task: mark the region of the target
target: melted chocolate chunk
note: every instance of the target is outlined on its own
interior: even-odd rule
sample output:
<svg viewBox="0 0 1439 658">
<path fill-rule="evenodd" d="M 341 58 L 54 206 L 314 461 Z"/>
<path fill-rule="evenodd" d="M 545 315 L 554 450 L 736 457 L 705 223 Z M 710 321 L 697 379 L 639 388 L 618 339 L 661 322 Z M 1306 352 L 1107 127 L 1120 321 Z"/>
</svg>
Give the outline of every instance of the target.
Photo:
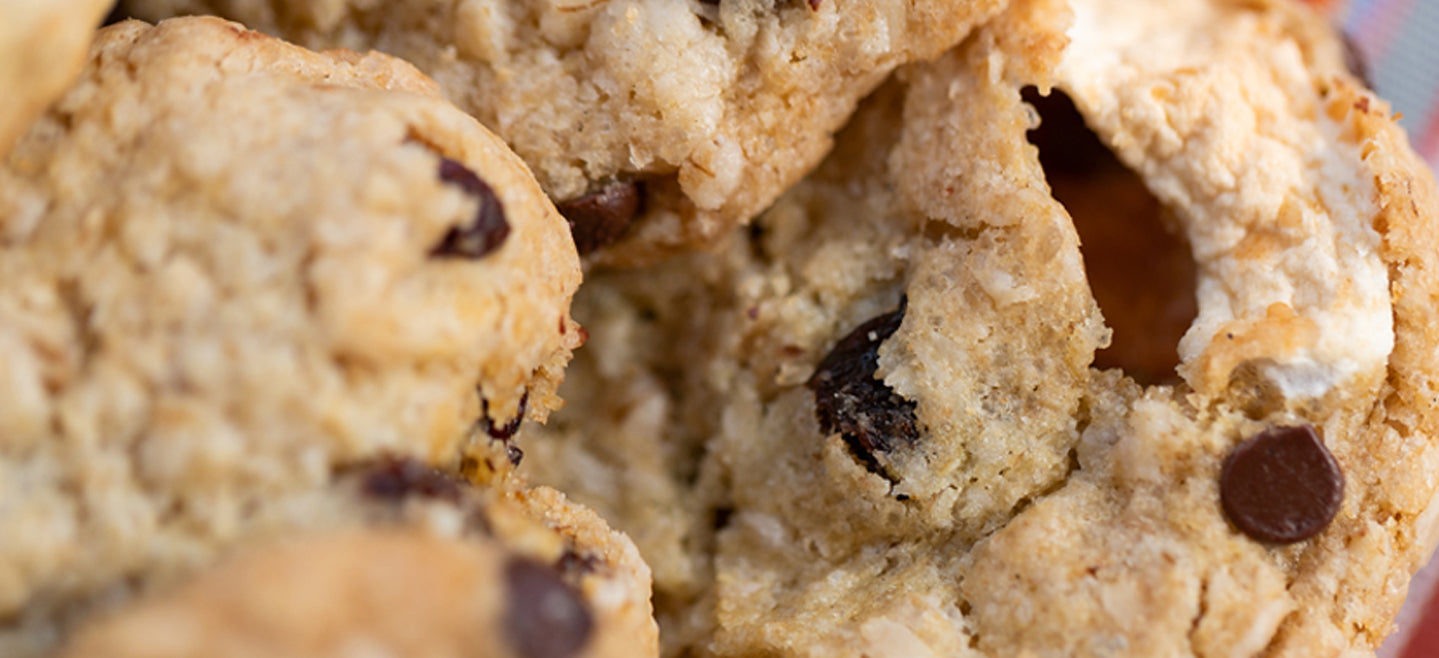
<svg viewBox="0 0 1439 658">
<path fill-rule="evenodd" d="M 919 437 L 915 413 L 916 404 L 903 398 L 875 376 L 878 366 L 878 347 L 899 328 L 906 310 L 906 300 L 902 298 L 898 309 L 868 321 L 837 342 L 831 351 L 819 364 L 806 384 L 815 394 L 816 415 L 822 431 L 829 433 L 838 431 L 857 459 L 871 472 L 887 477 L 876 455 L 916 443 Z"/>
<path fill-rule="evenodd" d="M 477 259 L 485 256 L 501 246 L 510 233 L 510 226 L 505 216 L 503 206 L 491 187 L 464 165 L 442 157 L 439 169 L 439 176 L 442 181 L 455 185 L 479 200 L 479 207 L 474 218 L 469 224 L 451 228 L 438 245 L 431 250 L 430 256 Z"/>
<path fill-rule="evenodd" d="M 464 483 L 459 479 L 412 458 L 385 455 L 357 467 L 362 474 L 361 492 L 369 496 L 396 502 L 413 495 L 458 502 Z"/>
<path fill-rule="evenodd" d="M 578 654 L 589 640 L 594 624 L 593 618 L 576 590 L 562 580 L 556 571 L 542 564 L 526 559 L 514 559 L 505 568 L 505 580 L 509 603 L 506 619 L 509 638 L 518 654 L 526 658 L 567 658 Z"/>
<path fill-rule="evenodd" d="M 1273 543 L 1291 543 L 1305 540 L 1321 532 L 1332 520 L 1338 511 L 1343 497 L 1344 477 L 1339 465 L 1310 425 L 1271 428 L 1239 444 L 1226 458 L 1220 476 L 1221 503 L 1225 513 L 1232 523 L 1248 536 L 1259 541 Z"/>
<path fill-rule="evenodd" d="M 583 256 L 620 239 L 627 231 L 635 217 L 642 213 L 644 191 L 642 182 L 615 181 L 596 191 L 556 205 L 569 224 L 577 250 Z"/>
</svg>

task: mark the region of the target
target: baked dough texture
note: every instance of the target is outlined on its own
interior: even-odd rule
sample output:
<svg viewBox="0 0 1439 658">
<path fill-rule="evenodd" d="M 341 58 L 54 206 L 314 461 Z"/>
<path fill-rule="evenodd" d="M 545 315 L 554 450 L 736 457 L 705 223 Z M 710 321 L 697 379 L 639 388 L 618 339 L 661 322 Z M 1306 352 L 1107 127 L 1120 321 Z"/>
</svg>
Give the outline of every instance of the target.
<svg viewBox="0 0 1439 658">
<path fill-rule="evenodd" d="M 613 263 L 649 262 L 664 254 L 710 245 L 759 212 L 818 163 L 858 101 L 899 64 L 938 56 L 1003 6 L 1002 0 L 464 0 L 460 2 L 345 0 L 131 0 L 126 3 L 135 16 L 151 20 L 182 14 L 214 13 L 310 47 L 373 48 L 408 60 L 441 83 L 448 96 L 513 146 L 560 206 L 615 184 L 642 184 L 641 217 L 601 259 Z"/>
<path fill-rule="evenodd" d="M 108 0 L 8 0 L 0 10 L 0 89 L 5 90 L 5 102 L 0 104 L 0 157 L 7 151 L 35 118 L 70 85 L 82 66 L 92 34 L 113 3 Z"/>
<path fill-rule="evenodd" d="M 822 656 L 1338 656 L 1370 653 L 1388 633 L 1410 577 L 1435 546 L 1439 457 L 1439 338 L 1431 318 L 1438 289 L 1439 194 L 1388 108 L 1345 69 L 1341 44 L 1316 17 L 1290 2 L 1195 0 L 1146 5 L 1109 0 L 1020 0 L 955 50 L 933 62 L 908 66 L 862 105 L 826 162 L 719 252 L 589 280 L 575 307 L 594 337 L 567 387 L 593 392 L 524 439 L 539 480 L 564 488 L 632 535 L 656 572 L 657 606 L 670 654 Z M 1104 318 L 1128 310 L 1100 306 L 1091 264 L 1076 227 L 1081 208 L 1120 233 L 1139 231 L 1133 222 L 1167 221 L 1193 263 L 1193 318 L 1174 340 L 1166 376 L 1138 377 L 1143 362 L 1094 366 L 1097 353 L 1119 340 Z M 1288 543 L 1255 540 L 1225 515 L 1220 470 L 1236 446 L 1271 429 L 1309 427 L 1342 470 L 1342 500 L 1315 536 Z M 1050 152 L 1025 140 L 1040 124 L 1039 99 L 1066 94 L 1087 126 L 1164 212 L 1133 214 L 1105 187 L 1057 201 L 1064 172 L 1040 164 Z M 1131 279 L 1166 266 L 1142 256 L 1128 266 Z M 657 532 L 670 517 L 690 520 L 667 534 Z"/>
<path fill-rule="evenodd" d="M 480 488 L 415 462 L 389 456 L 346 467 L 329 488 L 290 498 L 278 513 L 304 520 L 303 530 L 274 522 L 275 532 L 260 533 L 208 571 L 84 626 L 60 655 L 67 658 L 332 657 L 367 655 L 546 658 L 639 657 L 655 655 L 657 638 L 649 601 L 649 572 L 632 544 L 595 515 L 551 489 L 526 487 L 509 478 Z"/>
<path fill-rule="evenodd" d="M 79 81 L 29 130 L 0 168 L 0 510 L 0 655 L 28 655 L 52 644 L 72 619 L 127 598 L 129 591 L 194 570 L 246 535 L 267 504 L 327 484 L 335 467 L 386 452 L 453 466 L 470 443 L 485 445 L 525 415 L 540 420 L 559 403 L 552 393 L 581 334 L 568 315 L 580 265 L 567 227 L 519 158 L 469 116 L 443 100 L 435 83 L 394 57 L 338 51 L 314 53 L 217 19 L 194 17 L 149 25 L 133 20 L 101 30 Z"/>
</svg>

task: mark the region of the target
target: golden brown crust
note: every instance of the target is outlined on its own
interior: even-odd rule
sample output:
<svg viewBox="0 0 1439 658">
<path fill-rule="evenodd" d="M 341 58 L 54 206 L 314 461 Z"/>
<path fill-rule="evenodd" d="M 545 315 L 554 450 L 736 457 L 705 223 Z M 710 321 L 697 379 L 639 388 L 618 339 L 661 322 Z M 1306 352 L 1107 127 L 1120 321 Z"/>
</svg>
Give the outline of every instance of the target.
<svg viewBox="0 0 1439 658">
<path fill-rule="evenodd" d="M 958 50 L 929 63 L 911 66 L 862 106 L 829 159 L 719 254 L 690 258 L 630 276 L 596 277 L 586 292 L 597 347 L 638 335 L 639 355 L 611 349 L 574 374 L 597 392 L 559 422 L 571 432 L 534 437 L 557 442 L 544 466 L 548 483 L 575 487 L 635 532 L 678 515 L 696 515 L 684 536 L 643 546 L 671 566 L 688 547 L 702 594 L 676 595 L 661 612 L 685 638 L 719 655 L 1337 655 L 1369 651 L 1387 634 L 1407 580 L 1435 542 L 1435 333 L 1426 306 L 1439 291 L 1428 261 L 1439 231 L 1435 184 L 1384 106 L 1343 70 L 1336 39 L 1318 19 L 1287 3 L 1190 0 L 1157 5 L 1079 0 L 1017 3 Z M 1024 140 L 1038 118 L 1020 96 L 1024 86 L 1065 91 L 1105 146 L 1133 170 L 1184 237 L 1200 276 L 1200 318 L 1175 357 L 1186 364 L 1161 386 L 1135 380 L 1127 370 L 1086 368 L 1105 336 L 1078 260 L 1084 249 L 1051 193 L 1039 155 Z M 1267 543 L 1243 534 L 1221 505 L 1220 470 L 1234 446 L 1273 427 L 1311 424 L 1347 478 L 1341 505 L 1322 533 L 1290 544 Z M 893 395 L 822 399 L 812 376 L 856 331 L 904 304 L 903 321 L 878 347 L 875 374 Z M 679 438 L 699 458 L 680 466 L 625 459 L 623 451 Z M 903 417 L 910 404 L 918 439 L 868 442 L 848 437 Z M 667 473 L 682 497 L 668 506 L 635 504 Z M 851 426 L 826 429 L 824 404 L 857 415 Z M 669 290 L 685 274 L 704 282 L 704 296 Z M 651 385 L 622 387 L 635 367 L 649 374 Z M 606 477 L 587 480 L 577 465 L 595 464 Z M 695 580 L 659 584 L 684 594 Z M 1150 217 L 1113 216 L 1115 226 Z"/>
<path fill-rule="evenodd" d="M 0 584 L 0 642 L 45 636 L 70 607 L 101 599 L 125 580 L 193 569 L 246 533 L 259 509 L 287 495 L 322 486 L 335 466 L 388 451 L 453 465 L 476 428 L 503 428 L 524 411 L 540 420 L 558 403 L 552 393 L 581 334 L 567 313 L 580 268 L 566 225 L 520 160 L 472 118 L 442 100 L 435 83 L 392 56 L 339 51 L 316 54 L 215 18 L 189 18 L 150 26 L 134 20 L 102 30 L 80 80 L 34 126 L 0 165 L 0 393 L 0 486 L 9 502 L 1 508 Z M 500 207 L 509 233 L 485 253 L 441 251 L 452 233 L 478 225 L 490 206 Z"/>
<path fill-rule="evenodd" d="M 668 254 L 710 246 L 753 217 L 821 160 L 856 103 L 898 65 L 936 56 L 1004 6 L 1000 0 L 827 0 L 820 2 L 757 0 L 636 0 L 425 3 L 352 0 L 130 0 L 128 7 L 148 20 L 188 13 L 216 13 L 311 47 L 374 48 L 410 60 L 445 86 L 448 95 L 512 145 L 556 201 L 568 201 L 615 181 L 645 181 L 647 209 L 620 243 L 601 253 L 600 260 L 621 265 L 653 261 Z"/>
<path fill-rule="evenodd" d="M 353 468 L 332 489 L 289 501 L 290 513 L 305 516 L 307 529 L 282 529 L 247 544 L 210 569 L 83 626 L 61 654 L 70 658 L 144 656 L 160 658 L 348 656 L 359 648 L 407 656 L 483 656 L 497 658 L 561 655 L 570 658 L 642 657 L 656 655 L 657 637 L 649 602 L 649 573 L 630 542 L 593 514 L 548 488 L 474 490 L 437 472 L 424 476 L 424 485 L 403 492 L 398 467 L 414 476 L 425 469 L 420 464 L 390 461 Z"/>
</svg>

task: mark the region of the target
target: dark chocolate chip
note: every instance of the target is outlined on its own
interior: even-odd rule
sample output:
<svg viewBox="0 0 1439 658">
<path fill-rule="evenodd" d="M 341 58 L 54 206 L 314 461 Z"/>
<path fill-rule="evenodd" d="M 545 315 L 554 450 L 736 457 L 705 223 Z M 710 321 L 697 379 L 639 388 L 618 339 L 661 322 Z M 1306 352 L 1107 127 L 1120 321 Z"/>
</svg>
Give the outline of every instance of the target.
<svg viewBox="0 0 1439 658">
<path fill-rule="evenodd" d="M 497 440 L 506 441 L 515 435 L 523 421 L 527 408 L 528 390 L 521 397 L 514 417 L 502 425 L 496 425 L 495 421 L 489 416 L 489 401 L 481 395 L 482 412 L 480 422 L 485 432 L 492 438 Z"/>
<path fill-rule="evenodd" d="M 817 420 L 825 433 L 838 431 L 855 456 L 871 472 L 887 476 L 876 455 L 916 443 L 919 437 L 915 413 L 916 404 L 903 398 L 875 376 L 878 366 L 878 350 L 881 344 L 899 328 L 906 310 L 906 300 L 902 298 L 898 309 L 870 320 L 839 340 L 831 351 L 819 364 L 806 385 L 814 392 Z"/>
<path fill-rule="evenodd" d="M 1344 477 L 1339 465 L 1310 425 L 1271 428 L 1239 444 L 1226 458 L 1220 476 L 1221 502 L 1225 513 L 1232 523 L 1248 536 L 1259 541 L 1274 543 L 1292 543 L 1311 538 L 1327 527 L 1338 511 L 1343 497 Z"/>
<path fill-rule="evenodd" d="M 578 654 L 589 640 L 595 622 L 577 591 L 562 580 L 554 569 L 528 559 L 518 558 L 510 561 L 505 570 L 505 579 L 509 602 L 506 618 L 508 635 L 517 653 L 524 658 L 566 658 Z"/>
<path fill-rule="evenodd" d="M 475 259 L 483 257 L 501 246 L 509 235 L 510 229 L 502 204 L 490 186 L 464 165 L 442 157 L 439 169 L 439 177 L 443 181 L 457 186 L 479 200 L 479 207 L 474 218 L 469 224 L 451 228 L 429 254 L 438 257 L 453 257 Z"/>
<path fill-rule="evenodd" d="M 389 455 L 384 455 L 354 468 L 362 473 L 361 489 L 366 495 L 395 502 L 412 495 L 447 500 L 453 502 L 458 502 L 464 483 L 459 479 L 412 458 Z"/>
<path fill-rule="evenodd" d="M 1374 86 L 1367 60 L 1358 43 L 1348 33 L 1341 33 L 1345 64 L 1347 70 L 1364 84 L 1368 88 L 1372 90 Z"/>
<path fill-rule="evenodd" d="M 557 208 L 569 223 L 577 251 L 582 255 L 588 254 L 616 241 L 624 235 L 633 221 L 643 210 L 644 187 L 642 182 L 628 181 L 615 181 L 594 192 L 557 204 Z"/>
</svg>

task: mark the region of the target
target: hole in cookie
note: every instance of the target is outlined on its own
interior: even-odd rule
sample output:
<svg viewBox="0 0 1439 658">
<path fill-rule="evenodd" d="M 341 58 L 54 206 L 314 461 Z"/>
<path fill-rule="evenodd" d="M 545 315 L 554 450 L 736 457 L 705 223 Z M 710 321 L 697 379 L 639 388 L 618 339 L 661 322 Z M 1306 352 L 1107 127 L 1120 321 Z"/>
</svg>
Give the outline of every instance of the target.
<svg viewBox="0 0 1439 658">
<path fill-rule="evenodd" d="M 1030 142 L 1038 147 L 1040 160 L 1055 198 L 1068 210 L 1079 233 L 1084 261 L 1091 288 L 1113 335 L 1110 346 L 1096 353 L 1094 366 L 1101 368 L 1119 368 L 1143 385 L 1177 383 L 1178 343 L 1198 312 L 1195 296 L 1196 267 L 1187 244 L 1167 208 L 1147 190 L 1139 176 L 1125 167 L 1088 127 L 1070 99 L 1057 89 L 1046 98 L 1028 86 L 1022 96 L 1040 113 L 1041 126 L 1027 134 Z"/>
</svg>

